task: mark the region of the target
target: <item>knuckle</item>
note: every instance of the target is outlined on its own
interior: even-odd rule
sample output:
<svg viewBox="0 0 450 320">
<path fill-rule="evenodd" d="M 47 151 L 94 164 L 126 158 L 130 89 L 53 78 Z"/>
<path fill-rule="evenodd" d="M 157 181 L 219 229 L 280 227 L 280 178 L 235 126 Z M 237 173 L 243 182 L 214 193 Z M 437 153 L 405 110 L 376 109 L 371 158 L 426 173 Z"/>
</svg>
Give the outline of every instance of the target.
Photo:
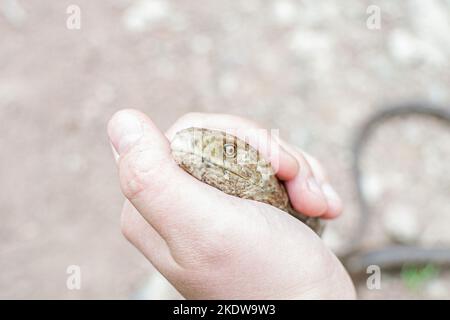
<svg viewBox="0 0 450 320">
<path fill-rule="evenodd" d="M 301 170 L 305 173 L 307 173 L 311 172 L 311 168 L 309 163 L 306 160 L 304 156 L 301 152 L 296 151 L 294 154 L 293 152 L 293 154 L 297 161 L 299 165 Z"/>
<path fill-rule="evenodd" d="M 327 180 L 328 178 L 327 172 L 325 170 L 321 164 L 318 159 L 306 152 L 303 152 L 303 155 L 306 160 L 309 164 L 313 172 L 319 179 L 323 180 Z"/>
<path fill-rule="evenodd" d="M 160 173 L 161 169 L 159 165 L 155 164 L 155 160 L 151 158 L 151 154 L 146 146 L 136 146 L 131 149 L 124 157 L 119 160 L 119 172 L 122 191 L 128 199 L 133 199 L 139 196 L 139 194 L 155 185 L 155 181 Z"/>
</svg>

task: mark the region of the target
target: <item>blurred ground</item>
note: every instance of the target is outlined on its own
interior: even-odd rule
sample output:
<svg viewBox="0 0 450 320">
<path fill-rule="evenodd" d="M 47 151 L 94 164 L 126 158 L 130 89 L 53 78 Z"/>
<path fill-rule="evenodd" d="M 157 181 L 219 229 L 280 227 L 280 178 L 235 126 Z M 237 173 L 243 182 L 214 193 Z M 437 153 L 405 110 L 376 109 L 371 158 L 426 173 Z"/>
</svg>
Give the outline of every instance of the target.
<svg viewBox="0 0 450 320">
<path fill-rule="evenodd" d="M 147 281 L 151 268 L 146 260 L 122 238 L 119 228 L 119 214 L 122 201 L 105 131 L 108 118 L 119 108 L 132 107 L 145 111 L 164 129 L 184 113 L 191 111 L 224 112 L 250 117 L 271 128 L 280 128 L 282 136 L 317 156 L 324 164 L 347 205 L 344 218 L 330 224 L 325 239 L 339 253 L 352 231 L 358 214 L 350 171 L 350 146 L 358 126 L 382 105 L 419 99 L 450 107 L 450 1 L 348 1 L 341 3 L 334 1 L 243 0 L 237 1 L 133 1 L 125 0 L 91 1 L 26 1 L 0 0 L 0 188 L 0 298 L 129 298 Z M 377 213 L 367 238 L 367 247 L 384 245 L 392 226 L 410 226 L 399 235 L 408 241 L 420 235 L 420 244 L 450 244 L 450 167 L 450 130 L 429 120 L 409 119 L 388 124 L 373 140 L 367 151 L 367 191 Z M 442 272 L 413 291 L 398 274 L 383 276 L 382 290 L 368 291 L 363 282 L 359 287 L 361 298 L 450 298 L 450 278 L 448 273 Z M 66 287 L 66 269 L 71 263 L 82 267 L 82 290 L 69 291 Z M 66 29 L 66 7 L 76 3 L 81 9 L 81 30 Z M 371 3 L 381 8 L 381 30 L 368 30 L 366 9 Z"/>
</svg>

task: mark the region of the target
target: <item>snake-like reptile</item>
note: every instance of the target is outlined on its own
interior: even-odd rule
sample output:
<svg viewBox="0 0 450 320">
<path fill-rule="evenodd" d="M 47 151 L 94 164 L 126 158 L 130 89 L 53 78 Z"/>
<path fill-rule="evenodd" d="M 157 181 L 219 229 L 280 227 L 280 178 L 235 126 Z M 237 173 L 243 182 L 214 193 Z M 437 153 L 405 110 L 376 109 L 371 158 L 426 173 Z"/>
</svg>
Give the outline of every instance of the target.
<svg viewBox="0 0 450 320">
<path fill-rule="evenodd" d="M 258 201 L 271 205 L 292 215 L 304 223 L 320 235 L 323 229 L 323 225 L 320 219 L 308 217 L 296 211 L 291 204 L 284 185 L 278 180 L 270 162 L 263 157 L 260 152 L 245 141 L 229 133 L 217 130 L 191 127 L 177 132 L 171 142 L 172 155 L 178 165 L 194 177 L 201 181 L 230 195 L 246 199 Z"/>
</svg>

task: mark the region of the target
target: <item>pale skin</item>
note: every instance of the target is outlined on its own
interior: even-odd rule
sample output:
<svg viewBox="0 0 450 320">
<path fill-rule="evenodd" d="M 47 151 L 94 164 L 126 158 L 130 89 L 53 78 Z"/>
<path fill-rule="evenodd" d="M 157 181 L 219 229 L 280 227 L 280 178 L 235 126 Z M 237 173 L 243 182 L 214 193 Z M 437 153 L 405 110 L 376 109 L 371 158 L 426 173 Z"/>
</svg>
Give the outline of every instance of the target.
<svg viewBox="0 0 450 320">
<path fill-rule="evenodd" d="M 190 127 L 202 127 L 221 130 L 261 127 L 252 121 L 234 116 L 221 114 L 190 113 L 178 119 L 165 134 L 144 114 L 135 110 L 121 110 L 114 115 L 108 125 L 108 132 L 119 172 L 121 189 L 126 198 L 122 212 L 121 226 L 124 235 L 172 284 L 186 299 L 355 299 L 354 287 L 344 267 L 318 236 L 306 226 L 288 214 L 264 203 L 233 197 L 197 180 L 176 165 L 171 155 L 170 140 L 178 130 Z M 316 159 L 284 141 L 276 139 L 281 147 L 277 177 L 284 182 L 294 209 L 306 215 L 330 219 L 337 217 L 342 211 L 342 202 L 330 184 L 322 167 Z"/>
</svg>

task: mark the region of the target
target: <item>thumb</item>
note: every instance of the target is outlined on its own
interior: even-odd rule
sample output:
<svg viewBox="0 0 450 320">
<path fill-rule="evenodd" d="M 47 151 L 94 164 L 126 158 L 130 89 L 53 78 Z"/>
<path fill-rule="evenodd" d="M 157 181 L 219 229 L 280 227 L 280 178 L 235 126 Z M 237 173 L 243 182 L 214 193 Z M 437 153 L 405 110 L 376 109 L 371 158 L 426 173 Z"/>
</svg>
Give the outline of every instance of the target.
<svg viewBox="0 0 450 320">
<path fill-rule="evenodd" d="M 217 190 L 195 179 L 178 167 L 172 157 L 169 142 L 165 136 L 145 114 L 135 110 L 122 110 L 113 115 L 108 125 L 108 133 L 112 144 L 119 157 L 117 161 L 122 192 L 153 228 L 169 243 L 174 238 L 180 239 L 180 230 L 185 234 L 206 234 L 202 231 L 208 230 L 211 232 L 211 227 L 218 223 L 215 214 L 219 202 L 223 200 L 223 195 Z"/>
</svg>

